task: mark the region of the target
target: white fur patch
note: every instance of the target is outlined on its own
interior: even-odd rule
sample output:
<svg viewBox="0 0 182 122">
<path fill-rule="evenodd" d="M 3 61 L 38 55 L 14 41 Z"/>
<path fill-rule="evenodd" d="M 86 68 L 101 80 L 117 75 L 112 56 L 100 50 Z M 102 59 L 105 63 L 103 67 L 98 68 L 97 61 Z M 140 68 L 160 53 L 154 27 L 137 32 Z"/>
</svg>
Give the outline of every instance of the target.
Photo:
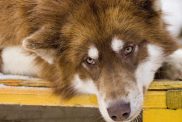
<svg viewBox="0 0 182 122">
<path fill-rule="evenodd" d="M 121 52 L 120 51 L 120 49 L 121 51 L 124 45 L 124 42 L 123 41 L 116 38 L 114 38 L 111 43 L 111 46 L 112 50 L 116 52 L 117 53 Z"/>
<path fill-rule="evenodd" d="M 162 5 L 162 9 L 165 16 L 164 15 L 164 20 L 165 20 L 168 25 L 169 23 L 168 29 L 174 37 L 180 36 L 179 35 L 182 28 L 182 17 L 181 13 L 182 9 L 182 0 L 161 0 Z"/>
<path fill-rule="evenodd" d="M 179 49 L 177 50 L 172 54 L 169 56 L 167 62 L 169 62 L 170 64 L 170 62 L 174 64 L 175 65 L 177 66 L 175 67 L 179 67 L 180 66 L 181 68 L 182 62 L 182 49 Z"/>
<path fill-rule="evenodd" d="M 162 48 L 159 47 L 155 45 L 150 44 L 149 46 L 148 44 L 148 55 L 149 55 L 143 62 L 139 64 L 135 73 L 135 75 L 139 89 L 142 91 L 143 91 L 143 87 L 149 88 L 148 87 L 152 81 L 153 81 L 154 77 L 155 74 L 158 69 L 159 68 L 161 67 L 164 60 L 164 57 Z"/>
<path fill-rule="evenodd" d="M 88 55 L 90 58 L 97 59 L 99 58 L 99 52 L 97 48 L 95 46 L 91 46 L 88 51 Z"/>
<path fill-rule="evenodd" d="M 2 68 L 2 72 L 8 74 L 23 75 L 36 76 L 36 75 L 38 72 L 38 67 L 35 66 L 34 63 L 35 56 L 30 55 L 26 54 L 24 50 L 20 47 L 16 46 L 17 47 L 8 47 L 2 50 L 2 59 L 3 63 Z"/>
<path fill-rule="evenodd" d="M 93 94 L 97 94 L 97 92 L 98 92 L 96 87 L 93 81 L 91 80 L 84 80 L 86 81 L 81 80 L 78 74 L 76 75 L 75 76 L 72 82 L 73 83 L 73 87 L 79 92 L 82 93 Z"/>
<path fill-rule="evenodd" d="M 131 120 L 135 119 L 140 113 L 142 109 L 143 103 L 143 92 L 137 87 L 135 86 L 137 85 L 133 85 L 133 88 L 132 86 L 129 90 L 128 88 L 129 93 L 128 97 L 130 104 L 131 110 L 130 117 L 127 119 Z"/>
</svg>

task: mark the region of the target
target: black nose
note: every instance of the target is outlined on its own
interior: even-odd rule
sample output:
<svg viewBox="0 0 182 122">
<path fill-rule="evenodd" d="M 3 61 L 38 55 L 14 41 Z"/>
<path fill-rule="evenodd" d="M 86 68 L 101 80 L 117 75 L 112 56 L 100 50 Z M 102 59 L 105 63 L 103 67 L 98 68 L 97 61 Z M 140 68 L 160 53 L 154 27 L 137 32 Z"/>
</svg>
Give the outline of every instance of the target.
<svg viewBox="0 0 182 122">
<path fill-rule="evenodd" d="M 130 103 L 123 102 L 119 101 L 121 102 L 118 102 L 112 105 L 107 109 L 110 117 L 113 119 L 111 120 L 117 121 L 121 121 L 125 120 L 129 118 L 131 112 Z"/>
</svg>

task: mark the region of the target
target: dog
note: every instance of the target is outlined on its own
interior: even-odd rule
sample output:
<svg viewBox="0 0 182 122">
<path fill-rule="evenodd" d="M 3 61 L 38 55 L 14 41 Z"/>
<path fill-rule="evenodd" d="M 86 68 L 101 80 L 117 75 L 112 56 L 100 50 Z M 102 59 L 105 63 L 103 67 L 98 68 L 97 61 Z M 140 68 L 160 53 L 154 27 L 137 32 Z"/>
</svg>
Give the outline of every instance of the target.
<svg viewBox="0 0 182 122">
<path fill-rule="evenodd" d="M 104 119 L 108 122 L 127 122 L 132 120 L 138 116 L 142 109 L 144 94 L 153 80 L 156 72 L 164 63 L 170 63 L 176 66 L 178 65 L 178 70 L 182 65 L 179 59 L 182 59 L 182 50 L 174 37 L 168 32 L 166 23 L 164 22 L 159 0 L 4 0 L 0 2 L 0 37 L 1 59 L 0 69 L 2 73 L 9 74 L 24 75 L 38 77 L 50 81 L 56 94 L 63 96 L 65 98 L 70 98 L 81 93 L 96 94 L 98 99 L 99 109 Z"/>
</svg>

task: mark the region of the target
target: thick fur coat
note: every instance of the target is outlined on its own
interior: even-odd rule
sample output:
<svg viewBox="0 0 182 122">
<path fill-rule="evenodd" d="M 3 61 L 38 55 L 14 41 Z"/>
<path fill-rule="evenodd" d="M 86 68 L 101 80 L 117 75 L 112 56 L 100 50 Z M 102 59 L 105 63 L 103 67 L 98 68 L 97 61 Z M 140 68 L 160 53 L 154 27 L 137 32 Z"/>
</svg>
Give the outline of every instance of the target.
<svg viewBox="0 0 182 122">
<path fill-rule="evenodd" d="M 66 98 L 72 97 L 74 95 L 80 93 L 93 93 L 97 95 L 99 103 L 99 107 L 102 114 L 106 121 L 110 122 L 121 121 L 128 121 L 133 119 L 140 113 L 143 101 L 143 94 L 150 84 L 154 77 L 155 72 L 161 67 L 162 63 L 172 55 L 179 48 L 174 38 L 169 33 L 166 28 L 166 24 L 162 20 L 162 13 L 157 0 L 2 0 L 0 3 L 0 45 L 2 52 L 0 63 L 2 73 L 7 73 L 36 76 L 51 81 L 56 93 Z M 15 68 L 20 61 L 24 62 L 19 68 Z M 11 56 L 15 57 L 12 62 L 8 62 Z"/>
</svg>

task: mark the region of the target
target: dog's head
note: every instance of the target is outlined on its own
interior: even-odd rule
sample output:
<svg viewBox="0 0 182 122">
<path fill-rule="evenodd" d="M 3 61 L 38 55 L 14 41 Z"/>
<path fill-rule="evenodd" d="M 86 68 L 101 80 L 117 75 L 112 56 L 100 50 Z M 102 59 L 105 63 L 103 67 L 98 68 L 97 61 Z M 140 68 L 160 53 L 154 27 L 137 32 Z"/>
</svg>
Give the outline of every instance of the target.
<svg viewBox="0 0 182 122">
<path fill-rule="evenodd" d="M 87 93 L 96 94 L 98 98 L 99 106 L 101 112 L 106 121 L 110 122 L 121 121 L 129 121 L 136 117 L 141 111 L 142 107 L 144 92 L 148 87 L 152 81 L 157 70 L 162 64 L 166 56 L 173 52 L 177 47 L 175 43 L 166 31 L 164 23 L 161 20 L 161 13 L 157 6 L 157 0 L 81 0 L 71 5 L 72 9 L 60 31 L 60 41 L 61 39 L 60 49 L 57 54 L 54 66 L 56 66 L 56 72 L 51 76 L 54 81 L 56 87 L 56 91 L 66 96 L 81 92 L 82 93 Z"/>
</svg>

